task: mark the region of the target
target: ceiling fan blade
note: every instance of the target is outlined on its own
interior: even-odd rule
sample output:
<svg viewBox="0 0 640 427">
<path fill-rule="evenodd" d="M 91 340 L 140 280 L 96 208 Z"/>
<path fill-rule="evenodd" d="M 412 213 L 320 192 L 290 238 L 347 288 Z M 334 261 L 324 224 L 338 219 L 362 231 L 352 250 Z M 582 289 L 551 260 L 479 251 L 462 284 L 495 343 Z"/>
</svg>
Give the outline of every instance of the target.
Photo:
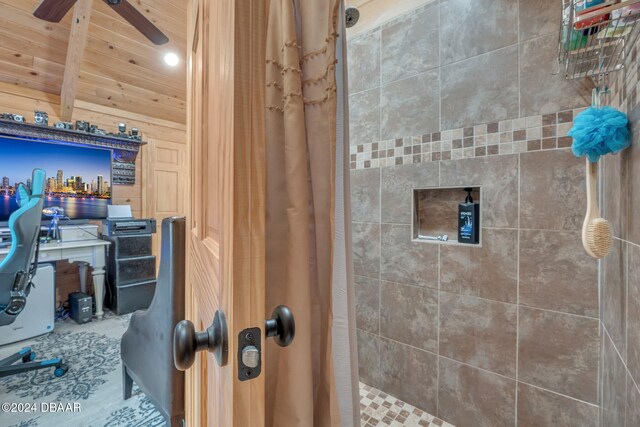
<svg viewBox="0 0 640 427">
<path fill-rule="evenodd" d="M 112 0 L 103 0 L 121 16 L 126 20 L 151 41 L 157 45 L 161 45 L 167 43 L 169 40 L 167 36 L 163 33 L 149 20 L 126 0 L 122 0 L 118 3 L 116 3 Z"/>
<path fill-rule="evenodd" d="M 36 10 L 34 11 L 33 15 L 40 19 L 51 22 L 60 22 L 66 14 L 73 6 L 77 0 L 43 0 Z"/>
</svg>

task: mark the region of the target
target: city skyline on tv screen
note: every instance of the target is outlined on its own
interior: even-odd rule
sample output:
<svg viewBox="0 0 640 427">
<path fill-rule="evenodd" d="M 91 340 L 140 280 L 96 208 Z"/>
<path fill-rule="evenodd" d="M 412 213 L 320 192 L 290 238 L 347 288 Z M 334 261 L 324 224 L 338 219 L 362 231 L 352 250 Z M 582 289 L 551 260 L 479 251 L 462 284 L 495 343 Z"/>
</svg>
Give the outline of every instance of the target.
<svg viewBox="0 0 640 427">
<path fill-rule="evenodd" d="M 0 137 L 0 221 L 6 221 L 12 212 L 18 208 L 15 193 L 17 183 L 23 183 L 29 186 L 33 169 L 38 168 L 46 170 L 45 195 L 45 207 L 59 206 L 65 210 L 65 215 L 72 219 L 99 219 L 107 216 L 107 206 L 111 197 L 111 150 L 99 149 L 56 143 L 5 137 Z"/>
</svg>

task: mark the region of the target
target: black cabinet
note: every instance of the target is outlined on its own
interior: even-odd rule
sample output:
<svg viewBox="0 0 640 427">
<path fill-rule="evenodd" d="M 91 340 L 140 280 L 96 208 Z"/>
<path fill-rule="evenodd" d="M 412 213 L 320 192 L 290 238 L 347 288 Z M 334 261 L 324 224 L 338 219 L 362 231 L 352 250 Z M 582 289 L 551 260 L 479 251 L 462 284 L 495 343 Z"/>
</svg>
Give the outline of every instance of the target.
<svg viewBox="0 0 640 427">
<path fill-rule="evenodd" d="M 139 309 L 146 309 L 150 305 L 155 291 L 156 279 L 156 258 L 152 253 L 152 234 L 125 236 L 103 236 L 103 239 L 111 242 L 107 255 L 107 294 L 105 298 L 105 305 L 118 315 L 129 313 Z"/>
</svg>

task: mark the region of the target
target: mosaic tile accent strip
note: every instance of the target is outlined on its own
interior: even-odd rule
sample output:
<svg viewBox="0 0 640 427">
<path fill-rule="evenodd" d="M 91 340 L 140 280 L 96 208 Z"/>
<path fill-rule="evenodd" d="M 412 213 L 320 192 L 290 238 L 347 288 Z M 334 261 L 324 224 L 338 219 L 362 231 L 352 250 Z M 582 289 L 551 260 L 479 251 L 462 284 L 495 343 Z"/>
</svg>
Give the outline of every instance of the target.
<svg viewBox="0 0 640 427">
<path fill-rule="evenodd" d="M 365 427 L 384 426 L 403 427 L 454 427 L 453 425 L 443 421 L 419 409 L 364 383 L 360 383 L 359 392 L 360 392 L 361 426 Z"/>
<path fill-rule="evenodd" d="M 510 154 L 542 150 L 550 150 L 570 147 L 573 139 L 566 136 L 573 124 L 573 118 L 586 108 L 581 108 L 544 115 L 526 117 L 415 136 L 350 146 L 350 166 L 351 170 L 385 167 L 415 163 Z"/>
</svg>

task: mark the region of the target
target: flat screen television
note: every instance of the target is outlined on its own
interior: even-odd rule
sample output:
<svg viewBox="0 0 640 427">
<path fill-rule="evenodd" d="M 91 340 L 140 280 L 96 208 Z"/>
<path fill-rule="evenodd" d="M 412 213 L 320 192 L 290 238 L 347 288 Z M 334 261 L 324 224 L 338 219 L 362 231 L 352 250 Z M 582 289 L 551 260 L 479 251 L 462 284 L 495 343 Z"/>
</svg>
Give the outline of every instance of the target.
<svg viewBox="0 0 640 427">
<path fill-rule="evenodd" d="M 64 209 L 64 215 L 71 219 L 102 219 L 107 217 L 107 206 L 111 200 L 111 170 L 112 150 L 86 147 L 58 141 L 50 141 L 4 136 L 0 136 L 0 176 L 2 180 L 0 184 L 0 221 L 7 221 L 12 212 L 18 209 L 15 192 L 17 184 L 22 182 L 30 187 L 32 170 L 38 168 L 45 169 L 47 178 L 45 185 L 45 207 L 60 207 Z"/>
</svg>

